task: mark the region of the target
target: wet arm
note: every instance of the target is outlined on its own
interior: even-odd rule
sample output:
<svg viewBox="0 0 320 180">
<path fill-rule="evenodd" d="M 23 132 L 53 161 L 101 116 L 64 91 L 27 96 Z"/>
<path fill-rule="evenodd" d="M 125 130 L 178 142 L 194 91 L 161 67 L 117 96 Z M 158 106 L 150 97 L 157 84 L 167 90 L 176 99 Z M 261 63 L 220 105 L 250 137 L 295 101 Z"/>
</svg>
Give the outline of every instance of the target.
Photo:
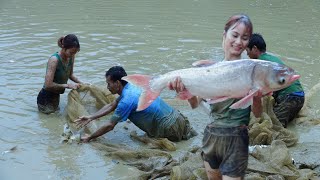
<svg viewBox="0 0 320 180">
<path fill-rule="evenodd" d="M 90 141 L 90 140 L 98 137 L 104 134 L 105 134 L 110 131 L 114 129 L 114 128 L 117 123 L 112 121 L 108 121 L 108 122 L 92 134 L 88 137 L 88 141 Z"/>
<path fill-rule="evenodd" d="M 90 140 L 98 137 L 109 132 L 109 131 L 113 130 L 117 122 L 109 120 L 106 124 L 101 127 L 96 131 L 88 137 L 87 141 L 91 141 Z M 106 115 L 115 110 L 118 104 L 118 103 L 116 100 L 110 104 L 108 104 L 106 105 L 93 115 L 89 117 L 91 118 L 89 119 L 93 120 Z"/>
<path fill-rule="evenodd" d="M 251 107 L 251 109 L 253 113 L 256 118 L 260 118 L 262 114 L 263 109 L 262 104 L 261 96 L 255 96 L 253 99 L 253 103 Z"/>
<path fill-rule="evenodd" d="M 115 101 L 111 103 L 106 105 L 97 112 L 94 114 L 90 116 L 82 116 L 75 120 L 76 123 L 78 128 L 81 128 L 85 126 L 91 122 L 92 121 L 96 119 L 106 115 L 114 111 L 118 104 L 116 100 Z"/>
<path fill-rule="evenodd" d="M 202 99 L 196 96 L 191 97 L 193 98 L 188 99 L 188 101 L 192 109 L 193 109 L 197 108 L 202 100 Z"/>
<path fill-rule="evenodd" d="M 118 104 L 117 100 L 114 100 L 112 103 L 108 104 L 103 107 L 98 111 L 94 114 L 89 117 L 92 120 L 99 118 L 103 116 L 107 115 L 115 110 Z"/>
<path fill-rule="evenodd" d="M 73 72 L 74 64 L 74 58 L 73 56 L 71 70 L 71 74 L 69 78 L 71 80 L 76 83 L 82 84 L 82 82 L 75 76 Z"/>
<path fill-rule="evenodd" d="M 71 80 L 76 83 L 83 84 L 82 81 L 80 81 L 73 73 L 70 77 L 70 81 Z"/>
<path fill-rule="evenodd" d="M 53 81 L 56 69 L 58 64 L 58 60 L 54 57 L 51 57 L 48 62 L 47 72 L 45 78 L 45 84 L 46 90 L 49 90 L 53 92 L 60 92 L 64 90 L 65 88 L 69 88 L 69 85 L 67 84 L 58 84 L 54 82 Z"/>
</svg>

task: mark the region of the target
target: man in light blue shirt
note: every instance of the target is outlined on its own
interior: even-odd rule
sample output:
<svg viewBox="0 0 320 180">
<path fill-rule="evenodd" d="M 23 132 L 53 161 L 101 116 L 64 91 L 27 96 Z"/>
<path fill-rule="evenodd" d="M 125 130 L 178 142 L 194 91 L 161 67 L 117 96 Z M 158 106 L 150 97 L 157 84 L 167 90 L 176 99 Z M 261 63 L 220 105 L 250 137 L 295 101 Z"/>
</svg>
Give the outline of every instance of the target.
<svg viewBox="0 0 320 180">
<path fill-rule="evenodd" d="M 167 138 L 172 141 L 177 141 L 186 140 L 195 135 L 194 131 L 191 127 L 187 118 L 178 111 L 167 104 L 159 96 L 147 109 L 140 111 L 136 111 L 141 91 L 139 88 L 121 79 L 123 77 L 127 75 L 124 69 L 120 66 L 114 66 L 107 71 L 105 76 L 109 91 L 113 94 L 119 94 L 120 96 L 113 102 L 106 105 L 94 114 L 90 116 L 83 116 L 76 120 L 78 126 L 82 127 L 86 125 L 91 121 L 106 115 L 114 111 L 114 113 L 108 122 L 95 132 L 92 134 L 81 138 L 83 142 L 88 142 L 92 139 L 96 138 L 112 130 L 118 122 L 122 122 L 128 119 L 147 134 L 149 137 L 162 138 Z"/>
</svg>

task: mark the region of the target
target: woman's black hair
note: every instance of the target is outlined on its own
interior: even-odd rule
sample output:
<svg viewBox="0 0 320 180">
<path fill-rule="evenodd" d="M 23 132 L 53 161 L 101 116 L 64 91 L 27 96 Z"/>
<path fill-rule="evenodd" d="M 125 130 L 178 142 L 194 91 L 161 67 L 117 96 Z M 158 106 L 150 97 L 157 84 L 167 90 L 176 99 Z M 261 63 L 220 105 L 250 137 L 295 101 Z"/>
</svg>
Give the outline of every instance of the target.
<svg viewBox="0 0 320 180">
<path fill-rule="evenodd" d="M 72 34 L 68 34 L 68 35 L 64 37 L 60 37 L 58 40 L 58 46 L 62 48 L 68 49 L 75 48 L 79 49 L 80 52 L 80 44 L 78 39 L 76 35 Z"/>
</svg>

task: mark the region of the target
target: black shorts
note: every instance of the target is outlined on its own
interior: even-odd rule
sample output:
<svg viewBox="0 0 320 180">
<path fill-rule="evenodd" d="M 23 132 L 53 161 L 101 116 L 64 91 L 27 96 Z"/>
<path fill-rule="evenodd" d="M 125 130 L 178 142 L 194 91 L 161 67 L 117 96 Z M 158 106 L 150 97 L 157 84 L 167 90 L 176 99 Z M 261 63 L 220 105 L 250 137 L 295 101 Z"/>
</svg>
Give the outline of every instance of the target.
<svg viewBox="0 0 320 180">
<path fill-rule="evenodd" d="M 297 96 L 293 94 L 290 94 L 284 97 L 280 97 L 276 99 L 276 104 L 275 104 L 273 109 L 275 114 L 281 123 L 284 127 L 287 127 L 288 123 L 292 121 L 300 111 L 304 104 L 304 100 L 305 100 L 304 96 Z"/>
<path fill-rule="evenodd" d="M 208 162 L 212 169 L 219 169 L 222 175 L 225 175 L 231 177 L 244 177 L 248 164 L 248 151 L 249 141 L 248 130 L 246 126 L 232 127 L 215 127 L 209 123 L 205 129 L 203 138 L 202 157 L 204 161 Z"/>
<path fill-rule="evenodd" d="M 55 112 L 57 110 L 58 110 L 60 98 L 60 94 L 54 93 L 51 92 L 44 89 L 43 90 L 42 88 L 37 97 L 37 100 L 38 110 L 43 113 L 47 114 Z"/>
<path fill-rule="evenodd" d="M 186 117 L 179 112 L 178 112 L 179 114 L 175 122 L 175 123 L 168 127 L 164 130 L 164 134 L 161 136 L 170 140 L 171 141 L 177 142 L 182 140 L 186 140 L 190 138 L 191 138 L 190 132 L 191 128 L 190 124 L 187 117 Z"/>
</svg>

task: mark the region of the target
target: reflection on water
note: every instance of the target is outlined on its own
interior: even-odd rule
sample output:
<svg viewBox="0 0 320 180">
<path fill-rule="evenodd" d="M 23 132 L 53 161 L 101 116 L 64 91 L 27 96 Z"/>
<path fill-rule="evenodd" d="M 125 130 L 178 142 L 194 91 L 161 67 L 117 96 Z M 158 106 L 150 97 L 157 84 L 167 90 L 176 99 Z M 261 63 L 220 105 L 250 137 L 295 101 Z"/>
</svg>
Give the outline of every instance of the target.
<svg viewBox="0 0 320 180">
<path fill-rule="evenodd" d="M 72 1 L 1 0 L 0 5 L 0 55 L 1 59 L 0 76 L 0 115 L 2 119 L 0 127 L 0 152 L 17 146 L 17 152 L 6 154 L 0 158 L 0 179 L 13 179 L 39 177 L 39 179 L 88 179 L 93 177 L 97 179 L 119 178 L 125 176 L 121 166 L 113 163 L 90 145 L 68 145 L 59 143 L 60 134 L 63 130 L 64 118 L 62 114 L 43 115 L 38 113 L 36 105 L 36 97 L 43 84 L 47 60 L 51 54 L 59 50 L 56 42 L 59 37 L 73 32 L 78 35 L 82 50 L 77 54 L 75 66 L 75 73 L 84 81 L 98 85 L 105 86 L 104 72 L 113 65 L 123 65 L 129 74 L 134 73 L 150 74 L 155 75 L 177 69 L 189 67 L 193 61 L 201 59 L 222 59 L 221 43 L 223 27 L 227 18 L 233 14 L 243 12 L 249 15 L 254 25 L 254 31 L 262 33 L 267 41 L 268 50 L 279 56 L 290 66 L 297 70 L 302 76 L 301 81 L 307 91 L 319 81 L 319 34 L 320 24 L 315 22 L 320 18 L 319 8 L 320 4 L 317 0 L 303 1 L 237 1 L 205 0 L 149 1 L 145 0 L 131 1 L 104 1 L 100 0 L 88 1 Z M 126 143 L 133 143 L 127 132 L 116 129 L 107 136 L 112 142 L 117 143 L 117 138 Z M 190 120 L 201 133 L 207 119 L 203 116 L 197 119 Z M 201 141 L 201 135 L 199 139 L 177 144 L 181 151 L 192 145 L 199 145 Z M 192 117 L 199 115 L 196 111 L 191 111 L 186 107 L 181 107 L 186 115 Z M 66 104 L 67 90 L 61 100 L 61 106 L 62 112 Z M 176 95 L 167 91 L 162 95 L 166 98 L 171 99 Z"/>
</svg>

